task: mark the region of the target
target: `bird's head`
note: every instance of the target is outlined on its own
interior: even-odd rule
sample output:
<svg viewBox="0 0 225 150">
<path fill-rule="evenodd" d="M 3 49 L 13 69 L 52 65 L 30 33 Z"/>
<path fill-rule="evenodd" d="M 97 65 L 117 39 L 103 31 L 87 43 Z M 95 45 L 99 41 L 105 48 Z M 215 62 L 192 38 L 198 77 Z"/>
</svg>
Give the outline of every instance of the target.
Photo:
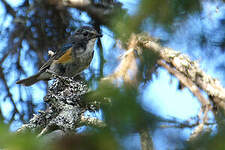
<svg viewBox="0 0 225 150">
<path fill-rule="evenodd" d="M 75 37 L 76 38 L 84 40 L 88 40 L 95 39 L 99 37 L 102 37 L 102 34 L 98 33 L 94 28 L 88 26 L 84 26 L 82 27 L 81 27 L 75 31 L 74 35 Z"/>
</svg>

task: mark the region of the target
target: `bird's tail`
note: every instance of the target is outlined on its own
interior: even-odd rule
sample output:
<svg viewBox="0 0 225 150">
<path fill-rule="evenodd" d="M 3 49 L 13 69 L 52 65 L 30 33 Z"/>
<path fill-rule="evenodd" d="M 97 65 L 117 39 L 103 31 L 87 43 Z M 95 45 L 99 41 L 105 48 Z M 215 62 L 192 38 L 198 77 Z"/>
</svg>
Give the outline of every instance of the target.
<svg viewBox="0 0 225 150">
<path fill-rule="evenodd" d="M 30 86 L 41 80 L 39 77 L 40 75 L 40 73 L 38 73 L 34 75 L 24 79 L 17 81 L 16 84 L 22 84 L 26 86 Z"/>
</svg>

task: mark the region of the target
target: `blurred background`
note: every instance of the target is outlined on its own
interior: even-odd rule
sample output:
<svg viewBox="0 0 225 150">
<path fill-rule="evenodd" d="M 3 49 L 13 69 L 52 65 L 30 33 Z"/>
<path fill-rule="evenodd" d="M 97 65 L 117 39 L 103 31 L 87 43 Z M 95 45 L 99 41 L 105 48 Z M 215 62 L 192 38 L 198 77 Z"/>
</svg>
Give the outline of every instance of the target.
<svg viewBox="0 0 225 150">
<path fill-rule="evenodd" d="M 116 45 L 118 39 L 125 43 L 131 33 L 147 32 L 153 37 L 159 39 L 160 44 L 189 55 L 192 60 L 197 60 L 204 71 L 208 74 L 218 79 L 225 86 L 225 58 L 225 8 L 224 1 L 220 0 L 138 0 L 134 1 L 124 0 L 92 0 L 90 5 L 102 11 L 98 12 L 93 12 L 81 7 L 75 8 L 65 2 L 58 0 L 0 0 L 0 102 L 0 120 L 2 124 L 7 125 L 7 130 L 11 132 L 15 131 L 30 119 L 39 110 L 43 110 L 47 107 L 43 100 L 47 90 L 48 83 L 42 81 L 30 87 L 25 87 L 14 83 L 18 80 L 22 79 L 36 73 L 43 64 L 48 58 L 48 50 L 55 50 L 60 49 L 70 35 L 79 27 L 85 25 L 92 25 L 104 35 L 96 44 L 94 58 L 89 68 L 84 71 L 84 75 L 88 81 L 90 89 L 97 90 L 100 79 L 111 74 L 120 62 L 119 57 L 125 51 Z M 116 111 L 112 120 L 119 120 L 124 124 L 111 132 L 109 137 L 113 138 L 119 147 L 123 149 L 141 149 L 140 135 L 133 129 L 129 130 L 125 133 L 119 132 L 128 126 L 131 128 L 127 123 L 133 122 L 138 124 L 143 120 L 150 124 L 149 134 L 151 135 L 155 149 L 185 149 L 196 145 L 186 142 L 195 127 L 183 128 L 160 128 L 163 123 L 157 119 L 172 120 L 178 122 L 183 122 L 191 119 L 192 121 L 197 115 L 201 106 L 196 98 L 187 88 L 180 90 L 178 80 L 172 76 L 163 68 L 158 68 L 153 73 L 141 81 L 138 86 L 134 91 L 128 88 L 121 94 L 116 90 L 111 96 L 115 94 L 119 95 L 114 99 L 121 99 L 122 102 L 109 110 L 113 112 L 117 109 L 125 111 L 121 112 Z M 224 135 L 220 135 L 220 131 L 219 124 L 214 124 L 209 126 L 212 132 L 207 136 L 207 140 L 215 140 L 220 143 Z M 116 123 L 108 120 L 111 114 L 103 108 L 96 114 L 104 118 L 113 127 Z M 125 113 L 123 117 L 128 118 L 134 116 L 144 116 L 149 119 L 138 120 L 135 117 L 127 122 L 122 121 L 125 118 L 117 118 L 121 113 Z M 210 143 L 199 144 L 207 150 L 207 144 L 214 144 Z M 216 118 L 211 115 L 210 121 L 214 122 Z M 153 67 L 156 61 L 149 60 Z M 204 135 L 199 143 L 206 140 Z M 130 102 L 123 102 L 125 99 L 131 99 Z M 111 14 L 102 13 L 107 10 Z M 123 110 L 127 107 L 131 109 Z M 221 145 L 225 150 L 225 145 Z M 219 119 L 223 122 L 222 118 Z"/>
</svg>

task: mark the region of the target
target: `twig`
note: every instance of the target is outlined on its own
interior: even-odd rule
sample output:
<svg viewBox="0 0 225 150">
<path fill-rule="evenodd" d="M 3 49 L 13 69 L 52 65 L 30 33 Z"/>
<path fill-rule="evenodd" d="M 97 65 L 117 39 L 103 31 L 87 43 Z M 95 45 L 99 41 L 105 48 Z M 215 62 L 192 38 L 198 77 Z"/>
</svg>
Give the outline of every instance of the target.
<svg viewBox="0 0 225 150">
<path fill-rule="evenodd" d="M 137 83 L 137 80 L 135 80 L 138 72 L 138 68 L 135 56 L 134 51 L 137 45 L 136 35 L 132 34 L 128 43 L 127 51 L 120 57 L 121 61 L 120 63 L 115 70 L 113 74 L 112 74 L 106 78 L 103 79 L 105 80 L 109 80 L 113 82 L 113 81 L 121 79 L 125 82 L 123 83 L 128 83 L 133 84 L 133 85 Z M 144 128 L 145 129 L 140 130 L 139 132 L 141 140 L 141 144 L 142 150 L 153 150 L 153 144 L 151 136 L 149 134 L 149 130 Z"/>
<path fill-rule="evenodd" d="M 141 141 L 141 146 L 142 150 L 154 150 L 152 139 L 150 135 L 149 134 L 149 130 L 147 129 L 143 129 L 138 133 L 140 133 Z"/>
<path fill-rule="evenodd" d="M 199 126 L 200 123 L 198 122 L 192 123 L 194 124 L 186 123 L 179 123 L 175 122 L 177 123 L 170 125 L 162 125 L 159 127 L 164 128 L 182 128 L 180 129 L 185 128 L 193 128 Z M 215 125 L 215 123 L 205 122 L 204 124 L 208 126 L 209 125 Z"/>
<path fill-rule="evenodd" d="M 136 38 L 135 36 L 131 36 L 130 40 L 128 44 L 128 49 L 123 56 L 122 58 L 121 56 L 121 61 L 120 63 L 115 70 L 114 73 L 109 76 L 103 79 L 106 80 L 112 80 L 110 81 L 121 79 L 126 83 L 136 83 L 135 77 L 136 77 L 138 70 L 137 63 L 135 59 L 134 50 L 136 46 Z"/>
<path fill-rule="evenodd" d="M 18 116 L 19 115 L 21 120 L 24 121 L 23 116 L 19 111 L 16 105 L 15 100 L 14 101 L 11 91 L 10 93 L 10 89 L 5 78 L 5 76 L 3 72 L 3 69 L 0 65 L 0 77 L 2 80 L 7 92 L 7 97 L 8 95 L 9 99 L 11 102 L 14 108 L 14 110 L 17 114 L 18 112 Z"/>
<path fill-rule="evenodd" d="M 81 125 L 94 126 L 102 128 L 107 126 L 106 125 L 104 122 L 97 118 L 93 117 L 88 117 L 82 116 L 81 119 L 80 123 Z"/>
<path fill-rule="evenodd" d="M 16 13 L 12 7 L 4 0 L 1 0 L 2 2 L 5 6 L 8 13 L 9 13 L 14 17 L 16 17 Z"/>
<path fill-rule="evenodd" d="M 197 97 L 199 101 L 202 105 L 203 106 L 205 106 L 210 105 L 209 101 L 204 98 L 199 89 L 195 84 L 194 82 L 193 82 L 188 78 L 178 71 L 171 67 L 167 64 L 161 60 L 160 59 L 157 63 L 161 66 L 165 68 L 168 72 L 172 74 L 185 86 L 193 93 L 193 95 Z"/>
<path fill-rule="evenodd" d="M 49 127 L 47 126 L 43 129 L 42 130 L 37 136 L 39 138 L 44 135 L 48 132 L 49 132 Z"/>
<path fill-rule="evenodd" d="M 99 49 L 99 58 L 100 56 L 99 65 L 99 77 L 102 78 L 103 77 L 103 73 L 104 65 L 106 61 L 105 61 L 103 48 L 102 43 L 100 39 L 97 40 L 97 45 Z M 98 24 L 96 24 L 95 27 L 97 30 L 97 32 L 101 33 L 100 32 L 100 25 Z"/>
<path fill-rule="evenodd" d="M 206 123 L 208 119 L 208 115 L 207 115 L 209 111 L 210 110 L 209 105 L 205 107 L 204 114 L 202 120 L 202 121 L 195 129 L 192 133 L 190 137 L 189 136 L 189 141 L 196 139 L 202 132 L 204 128 L 204 126 Z"/>
</svg>

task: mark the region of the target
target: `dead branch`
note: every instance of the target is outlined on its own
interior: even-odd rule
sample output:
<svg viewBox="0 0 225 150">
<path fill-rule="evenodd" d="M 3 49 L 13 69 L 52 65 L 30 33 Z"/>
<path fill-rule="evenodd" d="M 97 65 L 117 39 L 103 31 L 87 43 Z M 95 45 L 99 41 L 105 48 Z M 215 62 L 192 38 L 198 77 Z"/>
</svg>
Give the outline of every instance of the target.
<svg viewBox="0 0 225 150">
<path fill-rule="evenodd" d="M 203 130 L 205 128 L 203 128 L 205 124 L 207 121 L 207 114 L 210 109 L 212 110 L 212 108 L 208 100 L 205 99 L 201 93 L 198 87 L 188 78 L 176 70 L 165 63 L 161 60 L 159 60 L 158 63 L 160 65 L 166 69 L 168 70 L 168 72 L 172 74 L 176 77 L 177 77 L 180 82 L 192 92 L 194 96 L 196 96 L 201 104 L 205 111 L 204 112 L 204 116 L 201 123 L 196 124 L 197 126 L 190 137 L 190 140 L 192 140 L 198 136 Z M 200 111 L 201 112 L 202 108 Z"/>
<path fill-rule="evenodd" d="M 200 122 L 201 124 L 200 119 L 202 119 L 197 117 L 194 121 L 193 119 L 195 118 L 193 118 L 183 121 L 179 121 L 174 118 L 172 119 L 164 119 L 160 121 L 164 124 L 159 127 L 163 128 L 182 128 L 180 129 L 185 128 L 194 128 L 198 126 L 199 126 Z M 207 121 L 206 119 L 204 124 L 207 126 L 214 125 L 216 125 L 216 122 L 208 122 L 208 120 Z"/>
<path fill-rule="evenodd" d="M 189 141 L 196 139 L 203 131 L 204 130 L 204 126 L 205 126 L 208 120 L 208 113 L 210 109 L 208 104 L 204 109 L 204 111 L 202 112 L 204 112 L 202 120 L 201 124 L 200 122 L 199 124 L 192 133 L 190 137 L 189 136 Z"/>
<path fill-rule="evenodd" d="M 141 139 L 141 146 L 142 150 L 154 150 L 152 139 L 149 133 L 149 130 L 148 129 L 144 129 L 139 132 Z"/>
<path fill-rule="evenodd" d="M 197 62 L 190 60 L 190 59 L 187 55 L 181 54 L 181 53 L 170 48 L 163 47 L 158 44 L 157 42 L 153 41 L 151 37 L 145 34 L 138 34 L 140 35 L 136 35 L 138 45 L 140 48 L 140 46 L 148 49 L 152 51 L 157 52 L 159 53 L 161 58 L 167 63 L 169 64 L 176 70 L 185 76 L 190 80 L 199 88 L 206 92 L 213 102 L 225 111 L 225 90 L 221 84 L 218 80 L 206 74 L 199 66 Z"/>
<path fill-rule="evenodd" d="M 203 95 L 201 93 L 199 89 L 191 80 L 181 73 L 175 69 L 171 67 L 168 64 L 164 63 L 161 59 L 160 61 L 159 59 L 158 64 L 161 66 L 165 68 L 168 72 L 172 74 L 177 78 L 178 78 L 179 81 L 193 93 L 193 95 L 197 97 L 199 101 L 202 105 L 202 106 L 206 106 L 210 105 L 209 101 L 205 99 Z"/>
<path fill-rule="evenodd" d="M 209 101 L 204 98 L 200 93 L 200 89 L 206 92 L 213 102 L 214 102 L 224 110 L 225 110 L 225 90 L 217 79 L 213 78 L 205 73 L 205 72 L 201 70 L 197 62 L 191 60 L 188 56 L 181 53 L 170 48 L 163 47 L 158 44 L 153 38 L 146 34 L 132 34 L 130 40 L 128 44 L 128 51 L 126 51 L 130 53 L 125 53 L 125 55 L 118 66 L 115 70 L 113 74 L 105 78 L 106 79 L 114 80 L 122 78 L 126 82 L 131 80 L 135 80 L 137 72 L 137 67 L 135 58 L 133 53 L 135 49 L 139 50 L 143 50 L 144 47 L 149 50 L 160 54 L 161 59 L 165 61 L 164 65 L 160 60 L 160 64 L 171 73 L 177 77 L 184 85 L 190 89 L 192 93 L 196 96 L 203 105 L 210 105 Z M 129 73 L 130 70 L 133 70 L 132 78 L 130 78 Z M 168 67 L 169 64 L 172 67 Z"/>
<path fill-rule="evenodd" d="M 70 7 L 75 8 L 79 10 L 87 12 L 88 15 L 99 24 L 104 25 L 108 24 L 110 21 L 111 16 L 116 13 L 115 10 L 120 9 L 122 5 L 118 2 L 108 1 L 96 2 L 89 0 L 48 0 L 49 4 L 54 5 L 55 5 L 59 8 Z"/>
<path fill-rule="evenodd" d="M 130 41 L 128 45 L 128 49 L 122 57 L 121 55 L 121 61 L 120 63 L 115 70 L 114 73 L 109 76 L 104 78 L 104 80 L 109 80 L 113 82 L 114 81 L 118 81 L 118 79 L 120 79 L 126 83 L 136 83 L 135 77 L 137 73 L 138 70 L 136 69 L 138 68 L 137 65 L 135 58 L 134 51 L 136 45 L 136 41 L 135 36 L 133 36 Z"/>
<path fill-rule="evenodd" d="M 169 48 L 163 47 L 159 44 L 153 38 L 146 34 L 132 34 L 130 39 L 127 45 L 127 50 L 121 59 L 120 63 L 113 73 L 113 74 L 105 78 L 113 81 L 121 79 L 125 82 L 131 83 L 131 81 L 136 81 L 137 71 L 137 66 L 134 53 L 134 50 L 143 51 L 143 48 L 159 54 L 161 59 L 157 63 L 161 66 L 165 68 L 170 73 L 176 77 L 179 81 L 193 93 L 193 95 L 197 97 L 202 106 L 202 110 L 203 116 L 197 123 L 190 125 L 181 124 L 181 127 L 196 127 L 191 136 L 190 135 L 190 140 L 196 138 L 199 134 L 203 132 L 205 125 L 210 125 L 207 123 L 208 117 L 208 112 L 213 108 L 212 104 L 216 103 L 215 104 L 219 106 L 225 111 L 225 90 L 217 79 L 213 78 L 205 73 L 205 72 L 201 70 L 197 62 L 191 60 L 188 56 Z M 207 99 L 201 94 L 201 90 L 205 91 L 211 99 Z M 132 69 L 132 76 L 128 75 Z"/>
<path fill-rule="evenodd" d="M 105 78 L 102 79 L 104 80 L 108 80 L 112 82 L 117 81 L 117 83 L 118 83 L 120 79 L 125 83 L 128 84 L 136 85 L 137 84 L 137 80 L 135 80 L 138 72 L 138 66 L 136 60 L 136 58 L 134 52 L 135 49 L 137 44 L 136 37 L 133 35 L 132 35 L 127 45 L 128 45 L 127 51 L 120 57 L 121 61 L 120 63 L 115 70 L 114 73 L 109 76 Z M 142 150 L 152 150 L 154 149 L 153 146 L 152 138 L 149 133 L 149 130 L 147 129 L 143 129 L 139 131 L 141 143 Z"/>
</svg>

